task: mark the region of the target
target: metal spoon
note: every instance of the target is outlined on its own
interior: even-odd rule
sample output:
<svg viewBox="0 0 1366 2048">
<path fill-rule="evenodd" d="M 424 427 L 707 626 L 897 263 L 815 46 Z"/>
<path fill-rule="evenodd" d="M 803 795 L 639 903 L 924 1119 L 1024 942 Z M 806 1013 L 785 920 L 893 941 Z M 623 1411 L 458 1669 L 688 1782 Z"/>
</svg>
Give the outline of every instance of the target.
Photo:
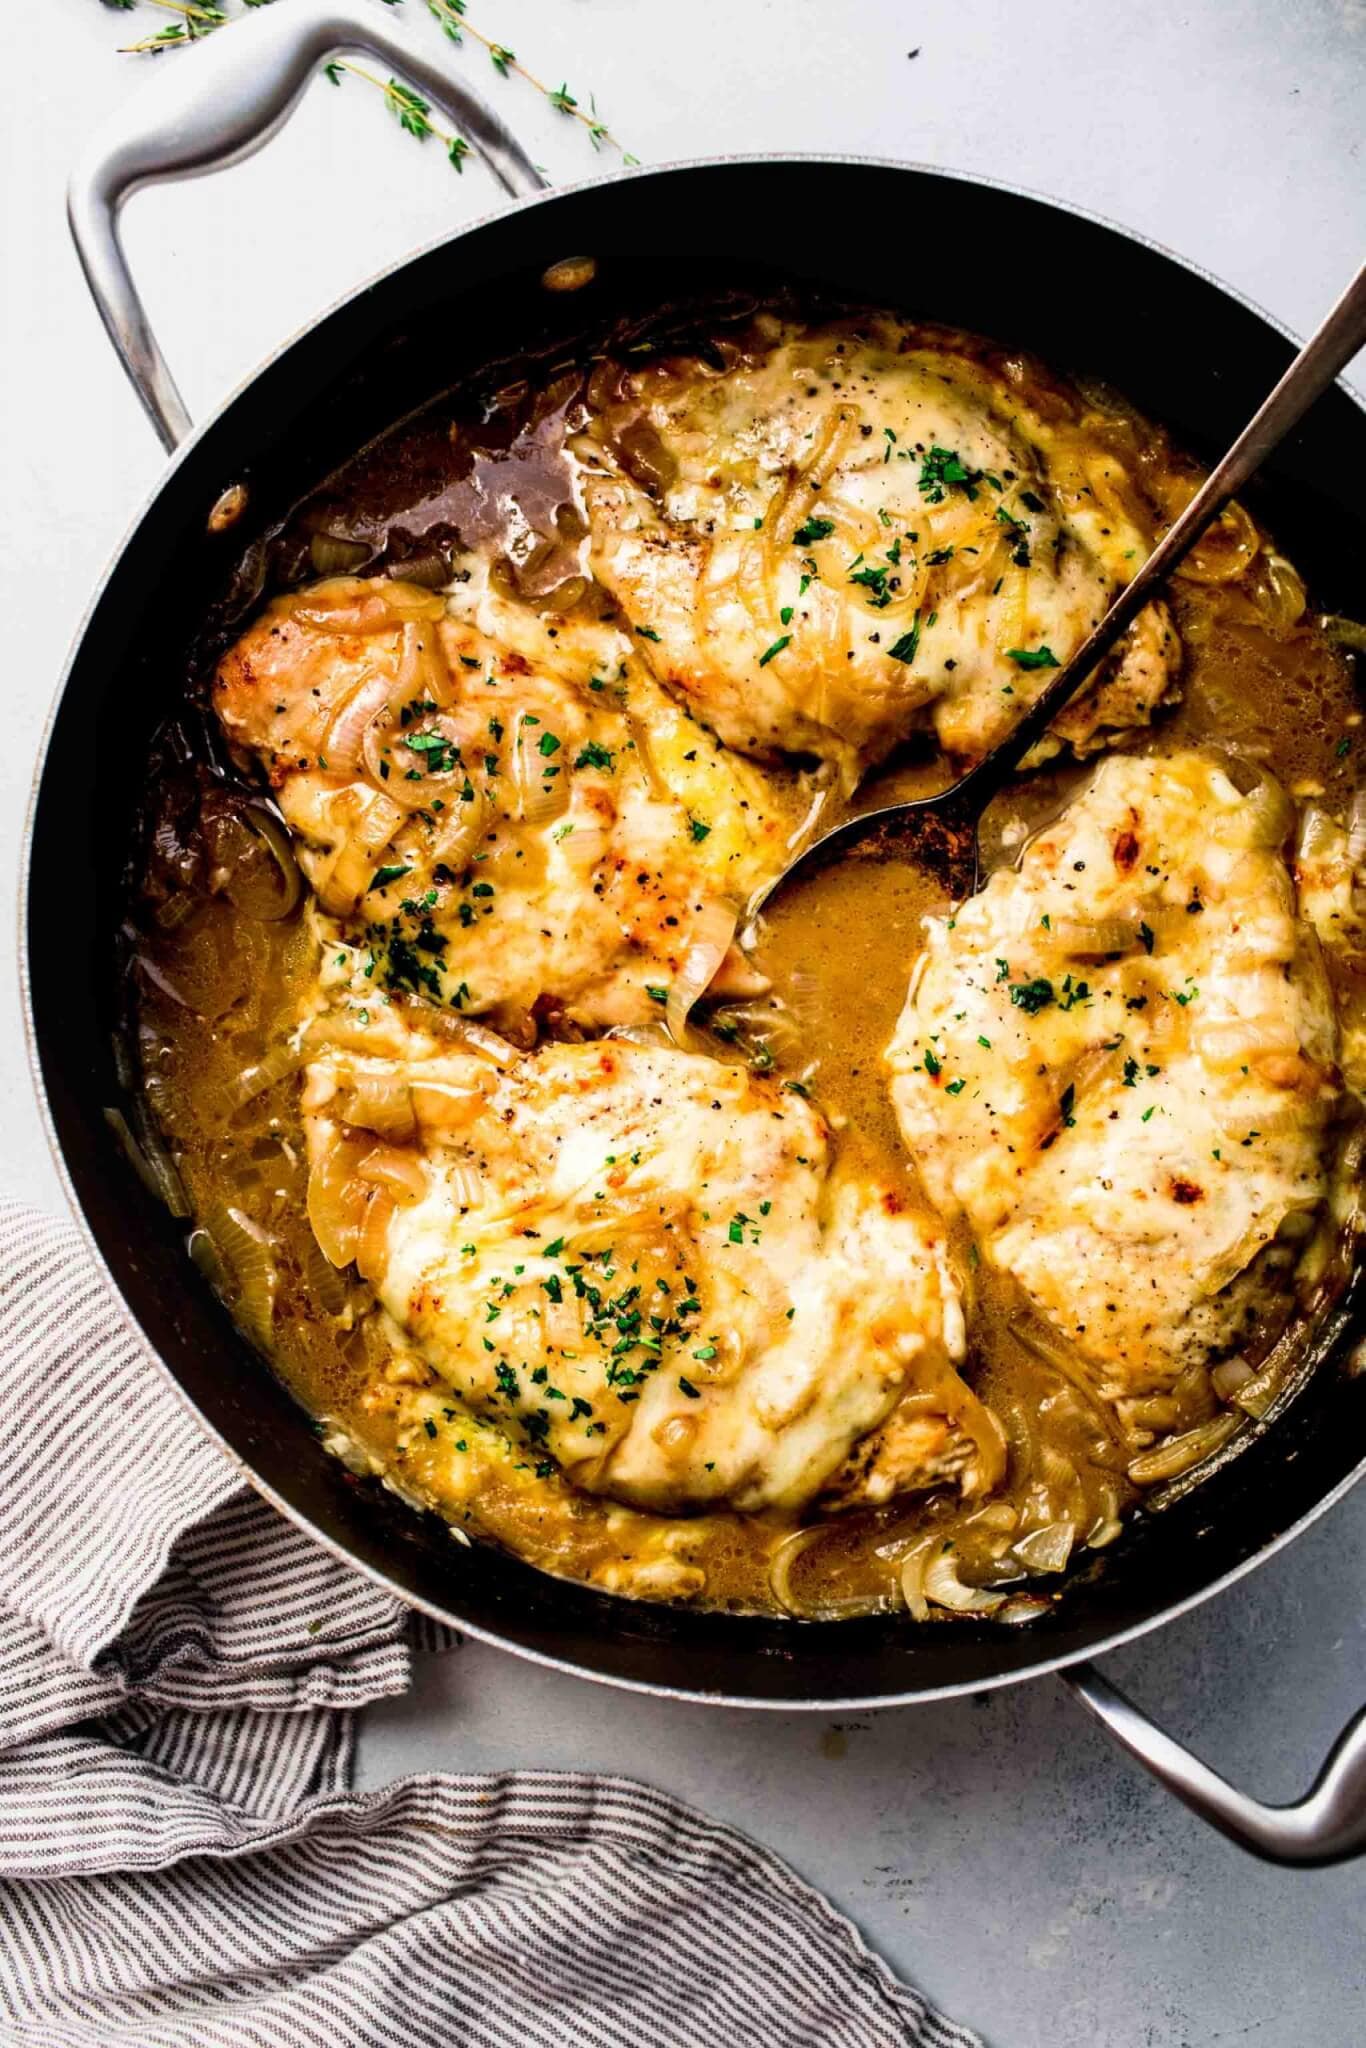
<svg viewBox="0 0 1366 2048">
<path fill-rule="evenodd" d="M 926 869 L 958 900 L 980 886 L 979 824 L 985 810 L 1061 710 L 1088 683 L 1096 667 L 1203 534 L 1210 522 L 1247 481 L 1366 341 L 1366 270 L 1364 266 L 1237 439 L 1089 636 L 1032 703 L 1008 736 L 955 782 L 933 795 L 876 808 L 850 819 L 807 846 L 749 909 L 750 920 L 794 880 L 867 842 L 877 841 L 881 850 Z"/>
</svg>

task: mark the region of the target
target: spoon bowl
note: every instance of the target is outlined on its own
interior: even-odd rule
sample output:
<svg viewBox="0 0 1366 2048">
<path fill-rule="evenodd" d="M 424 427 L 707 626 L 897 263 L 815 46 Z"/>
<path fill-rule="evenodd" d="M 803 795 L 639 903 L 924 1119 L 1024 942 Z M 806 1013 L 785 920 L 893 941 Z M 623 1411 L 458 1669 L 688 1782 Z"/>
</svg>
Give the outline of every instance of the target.
<svg viewBox="0 0 1366 2048">
<path fill-rule="evenodd" d="M 1133 579 L 1119 591 L 1103 618 L 1036 697 L 1004 740 L 938 793 L 861 812 L 806 845 L 784 871 L 748 905 L 748 926 L 782 891 L 835 860 L 858 855 L 899 859 L 917 866 L 955 901 L 975 892 L 981 881 L 980 822 L 986 809 L 1067 704 L 1093 680 L 1098 666 L 1220 513 L 1366 342 L 1366 270 L 1364 266 L 1178 518 L 1170 525 Z"/>
</svg>

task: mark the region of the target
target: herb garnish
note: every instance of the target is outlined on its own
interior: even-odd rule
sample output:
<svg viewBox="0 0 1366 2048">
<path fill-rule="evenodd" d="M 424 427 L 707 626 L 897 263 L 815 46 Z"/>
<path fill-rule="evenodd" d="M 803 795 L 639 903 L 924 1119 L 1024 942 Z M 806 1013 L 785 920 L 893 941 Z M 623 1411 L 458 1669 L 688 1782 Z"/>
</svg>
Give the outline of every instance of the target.
<svg viewBox="0 0 1366 2048">
<path fill-rule="evenodd" d="M 1061 666 L 1050 648 L 1045 645 L 1036 649 L 1030 650 L 1014 648 L 1006 650 L 1007 658 L 1023 670 L 1039 670 Z"/>
<path fill-rule="evenodd" d="M 1056 1000 L 1054 987 L 1049 979 L 1041 977 L 1025 983 L 1009 983 L 1009 992 L 1012 1004 L 1030 1015 L 1037 1014 Z"/>
</svg>

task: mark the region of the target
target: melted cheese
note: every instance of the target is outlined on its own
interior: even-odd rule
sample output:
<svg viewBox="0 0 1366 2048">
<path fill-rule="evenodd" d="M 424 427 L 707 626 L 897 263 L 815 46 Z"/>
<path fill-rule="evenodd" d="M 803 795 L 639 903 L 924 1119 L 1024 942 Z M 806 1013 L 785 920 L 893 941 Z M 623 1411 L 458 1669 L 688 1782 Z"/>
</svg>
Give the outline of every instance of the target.
<svg viewBox="0 0 1366 2048">
<path fill-rule="evenodd" d="M 472 1014 L 492 1013 L 522 1036 L 533 1005 L 587 1027 L 644 1021 L 681 968 L 697 932 L 711 933 L 785 862 L 797 799 L 754 765 L 729 755 L 638 665 L 621 635 L 590 620 L 544 621 L 477 585 L 445 600 L 382 582 L 348 580 L 275 602 L 221 663 L 214 702 L 227 733 L 264 762 L 308 877 L 359 953 L 360 986 L 406 990 Z"/>
<path fill-rule="evenodd" d="M 1335 1100 L 1335 1023 L 1318 954 L 1297 921 L 1290 878 L 1258 815 L 1214 759 L 1187 752 L 1166 759 L 1108 758 L 1087 791 L 1029 845 L 1017 870 L 1000 872 L 951 918 L 927 920 L 927 945 L 888 1056 L 897 1116 L 930 1196 L 945 1215 L 965 1213 L 989 1261 L 1012 1276 L 1114 1396 L 1169 1384 L 1187 1363 L 1233 1345 L 1256 1297 L 1258 1259 L 1280 1234 L 1300 1234 L 1325 1194 L 1324 1133 Z"/>
<path fill-rule="evenodd" d="M 807 752 L 838 762 L 847 785 L 915 728 L 930 725 L 949 752 L 975 755 L 995 742 L 1047 677 L 1048 664 L 1066 661 L 1152 544 L 1151 522 L 1119 461 L 1084 433 L 1077 407 L 1032 408 L 1006 366 L 879 322 L 864 328 L 778 333 L 770 347 L 715 371 L 693 360 L 655 360 L 629 372 L 616 402 L 578 439 L 595 574 L 617 597 L 654 672 L 731 746 L 752 753 Z M 1180 650 L 1164 606 L 1146 612 L 1095 688 L 1059 720 L 1058 734 L 1087 751 L 1112 728 L 1143 723 L 1172 694 Z"/>
<path fill-rule="evenodd" d="M 316 1174 L 350 1145 L 363 1178 L 364 1124 L 378 1084 L 401 1087 L 418 1129 L 404 1151 L 409 1179 L 362 1250 L 363 1267 L 406 1342 L 460 1402 L 512 1432 L 580 1488 L 653 1509 L 800 1507 L 831 1479 L 846 1500 L 954 1478 L 980 1485 L 985 1469 L 964 1432 L 981 1434 L 991 1456 L 999 1437 L 953 1369 L 963 1356 L 962 1316 L 939 1234 L 908 1214 L 889 1184 L 833 1170 L 825 1121 L 804 1098 L 739 1068 L 674 1050 L 611 1041 L 551 1046 L 500 1067 L 425 1030 L 419 1012 L 391 1005 L 368 1041 L 343 1028 L 309 1065 L 304 1100 L 309 1149 Z M 901 1420 L 853 1470 L 843 1468 L 853 1446 L 896 1412 Z"/>
</svg>

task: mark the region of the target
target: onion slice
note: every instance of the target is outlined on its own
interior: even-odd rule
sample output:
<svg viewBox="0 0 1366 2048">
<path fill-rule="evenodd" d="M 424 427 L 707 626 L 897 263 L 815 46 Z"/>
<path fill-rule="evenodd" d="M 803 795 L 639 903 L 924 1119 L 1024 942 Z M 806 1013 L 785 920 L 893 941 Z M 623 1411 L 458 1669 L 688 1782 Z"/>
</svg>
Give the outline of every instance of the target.
<svg viewBox="0 0 1366 2048">
<path fill-rule="evenodd" d="M 229 1271 L 236 1294 L 234 1307 L 237 1318 L 258 1343 L 264 1344 L 270 1337 L 279 1277 L 274 1241 L 269 1233 L 238 1207 L 226 1206 L 215 1210 L 209 1218 L 209 1235 Z"/>
<path fill-rule="evenodd" d="M 687 948 L 669 990 L 665 1013 L 665 1021 L 671 1038 L 680 1049 L 689 1050 L 688 1017 L 691 1009 L 713 981 L 731 945 L 738 922 L 737 911 L 714 899 L 702 906 L 693 924 Z"/>
<path fill-rule="evenodd" d="M 422 1163 L 413 1153 L 394 1146 L 378 1145 L 371 1150 L 357 1168 L 358 1178 L 368 1184 L 388 1191 L 398 1205 L 406 1207 L 421 1201 L 427 1191 L 427 1179 Z"/>
<path fill-rule="evenodd" d="M 1355 789 L 1348 822 L 1347 857 L 1353 867 L 1358 868 L 1366 865 L 1366 781 Z"/>
<path fill-rule="evenodd" d="M 301 1049 L 295 1049 L 286 1044 L 277 1044 L 269 1049 L 259 1062 L 244 1069 L 232 1087 L 230 1097 L 232 1109 L 241 1108 L 291 1074 L 296 1073 L 308 1055 Z"/>
<path fill-rule="evenodd" d="M 569 774 L 564 764 L 568 749 L 558 749 L 559 758 L 543 755 L 539 749 L 548 729 L 540 721 L 530 722 L 523 713 L 518 715 L 512 751 L 512 777 L 518 800 L 518 815 L 524 823 L 538 823 L 558 815 L 567 805 L 569 797 Z"/>
<path fill-rule="evenodd" d="M 1013 1555 L 1032 1572 L 1061 1572 L 1066 1568 L 1075 1539 L 1075 1528 L 1069 1520 L 1057 1520 L 1031 1532 L 1013 1545 Z"/>
<path fill-rule="evenodd" d="M 373 1285 L 382 1277 L 388 1252 L 388 1234 L 396 1206 L 393 1196 L 385 1190 L 376 1187 L 370 1193 L 356 1249 L 356 1263 L 361 1276 Z"/>
<path fill-rule="evenodd" d="M 949 1551 L 941 1551 L 928 1565 L 924 1578 L 924 1592 L 931 1602 L 960 1613 L 991 1614 L 1001 1607 L 1004 1596 L 999 1592 L 969 1586 L 958 1577 L 955 1560 Z"/>
<path fill-rule="evenodd" d="M 353 910 L 370 884 L 377 858 L 392 839 L 403 822 L 403 811 L 385 795 L 374 795 L 361 820 L 340 845 L 318 881 L 318 893 L 324 907 L 335 914 L 344 915 Z"/>
<path fill-rule="evenodd" d="M 1128 1477 L 1136 1485 L 1146 1486 L 1174 1478 L 1193 1468 L 1225 1443 L 1239 1426 L 1239 1417 L 1225 1413 L 1197 1426 L 1134 1459 L 1128 1466 Z"/>
<path fill-rule="evenodd" d="M 325 744 L 325 755 L 329 771 L 345 774 L 359 773 L 364 758 L 363 744 L 373 721 L 389 707 L 393 687 L 389 679 L 379 674 L 371 674 L 351 693 L 332 722 Z"/>
</svg>

